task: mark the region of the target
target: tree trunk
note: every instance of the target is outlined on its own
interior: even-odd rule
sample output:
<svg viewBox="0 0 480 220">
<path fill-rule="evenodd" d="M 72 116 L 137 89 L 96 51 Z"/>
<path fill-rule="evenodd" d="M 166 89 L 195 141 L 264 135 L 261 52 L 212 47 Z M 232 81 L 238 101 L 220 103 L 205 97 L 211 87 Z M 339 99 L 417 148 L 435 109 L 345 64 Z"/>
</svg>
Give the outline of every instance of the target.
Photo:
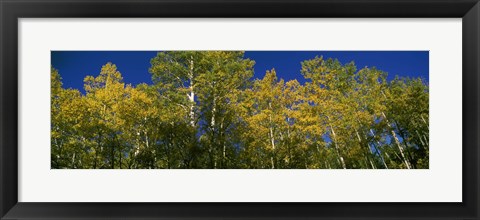
<svg viewBox="0 0 480 220">
<path fill-rule="evenodd" d="M 211 120 L 210 125 L 212 129 L 213 131 L 215 127 L 215 125 L 216 121 L 215 123 L 216 106 L 216 98 L 214 95 L 213 101 L 211 115 Z"/>
<path fill-rule="evenodd" d="M 74 151 L 72 159 L 72 166 L 71 164 L 72 168 L 75 168 L 75 158 L 76 154 Z"/>
<path fill-rule="evenodd" d="M 339 158 L 343 169 L 346 169 L 346 166 L 343 156 L 341 156 L 339 148 L 337 142 L 336 134 L 332 126 L 330 126 L 331 128 L 332 133 L 334 141 L 334 144 L 336 149 L 337 155 Z"/>
<path fill-rule="evenodd" d="M 269 115 L 269 122 L 270 139 L 272 150 L 272 155 L 270 159 L 271 159 L 271 165 L 272 169 L 275 169 L 275 157 L 274 159 L 275 153 L 275 141 L 273 129 L 272 124 L 273 124 L 272 117 L 273 116 Z M 269 101 L 269 107 L 271 111 L 272 109 L 271 104 Z"/>
<path fill-rule="evenodd" d="M 215 119 L 216 109 L 216 98 L 214 95 L 213 99 L 211 115 L 210 128 L 211 126 L 211 139 L 210 148 L 213 148 L 213 151 L 211 151 L 213 154 L 213 168 L 216 169 L 217 167 L 217 147 L 215 143 L 215 136 L 216 134 L 215 129 L 216 123 Z"/>
<path fill-rule="evenodd" d="M 220 124 L 220 141 L 221 139 L 223 149 L 222 150 L 222 168 L 226 168 L 227 167 L 226 164 L 226 148 L 224 132 L 223 127 L 224 123 L 222 118 L 222 122 Z"/>
<path fill-rule="evenodd" d="M 373 163 L 370 157 L 372 156 L 370 155 L 374 155 L 373 154 L 371 150 L 370 146 L 369 146 L 367 141 L 363 142 L 357 129 L 355 128 L 354 128 L 357 138 L 359 142 L 360 146 L 365 145 L 367 147 L 367 151 L 366 156 L 365 154 L 367 160 L 370 164 L 372 168 L 372 169 L 376 169 L 376 168 Z"/>
<path fill-rule="evenodd" d="M 274 157 L 273 155 L 275 155 L 275 140 L 272 127 L 270 125 L 269 131 L 270 129 L 270 138 L 272 149 L 273 154 L 271 157 L 271 163 L 272 169 L 275 169 L 274 161 Z"/>
<path fill-rule="evenodd" d="M 377 141 L 376 140 L 377 145 L 375 145 L 373 142 L 374 149 L 375 147 L 376 152 L 380 157 L 385 168 L 388 169 L 389 169 L 385 161 L 385 158 L 383 156 L 383 152 L 382 152 L 378 149 L 377 144 L 378 146 L 382 145 Z M 376 135 L 375 135 L 372 129 L 370 129 L 370 131 L 372 135 L 373 139 L 374 137 L 374 140 Z M 388 153 L 387 156 L 388 158 Z"/>
<path fill-rule="evenodd" d="M 195 101 L 194 80 L 193 82 L 194 74 L 193 72 L 194 66 L 193 56 L 191 56 L 190 65 L 189 81 L 190 83 L 189 87 L 190 93 L 188 96 L 190 103 L 190 110 L 189 114 L 190 120 L 190 124 L 193 128 L 195 125 L 195 115 L 194 111 Z"/>
<path fill-rule="evenodd" d="M 425 119 L 422 114 L 421 116 L 420 114 L 422 120 L 425 124 L 427 127 L 428 130 L 429 128 L 429 124 Z"/>
<path fill-rule="evenodd" d="M 393 128 L 390 124 L 390 123 L 387 118 L 383 111 L 382 114 L 382 115 L 386 121 L 387 124 L 390 129 L 392 135 L 399 150 L 402 158 L 407 168 L 407 169 L 411 169 L 411 166 L 408 160 L 405 155 L 403 147 L 402 147 L 398 138 Z"/>
</svg>

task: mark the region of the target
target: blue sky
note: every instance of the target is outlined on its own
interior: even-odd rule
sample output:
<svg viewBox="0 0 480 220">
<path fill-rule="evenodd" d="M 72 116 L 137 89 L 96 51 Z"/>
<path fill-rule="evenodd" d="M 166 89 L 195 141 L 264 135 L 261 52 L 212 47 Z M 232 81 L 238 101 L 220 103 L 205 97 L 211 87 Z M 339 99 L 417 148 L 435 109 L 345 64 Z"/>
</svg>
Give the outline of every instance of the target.
<svg viewBox="0 0 480 220">
<path fill-rule="evenodd" d="M 296 79 L 303 83 L 305 81 L 300 73 L 301 62 L 319 56 L 326 58 L 336 58 L 343 63 L 354 61 L 358 69 L 365 67 L 375 67 L 388 73 L 388 80 L 394 79 L 395 75 L 414 78 L 421 77 L 428 83 L 429 77 L 429 51 L 245 51 L 245 57 L 256 61 L 254 68 L 255 73 L 254 78 L 263 78 L 265 71 L 275 68 L 278 77 L 287 80 Z M 155 51 L 51 51 L 51 65 L 58 70 L 63 79 L 64 88 L 74 88 L 84 92 L 83 87 L 83 78 L 88 75 L 97 76 L 102 66 L 108 62 L 116 64 L 118 69 L 122 74 L 125 83 L 135 85 L 142 83 L 146 83 L 151 84 L 151 76 L 148 71 L 150 64 L 150 59 L 154 57 L 158 53 Z"/>
</svg>

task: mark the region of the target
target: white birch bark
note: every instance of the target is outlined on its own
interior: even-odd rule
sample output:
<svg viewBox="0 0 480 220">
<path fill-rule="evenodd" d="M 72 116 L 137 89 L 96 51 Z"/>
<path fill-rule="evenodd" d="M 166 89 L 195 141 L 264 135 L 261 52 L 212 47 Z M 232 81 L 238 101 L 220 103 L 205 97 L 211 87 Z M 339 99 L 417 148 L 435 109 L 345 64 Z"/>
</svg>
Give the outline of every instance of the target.
<svg viewBox="0 0 480 220">
<path fill-rule="evenodd" d="M 382 115 L 386 121 L 389 128 L 390 128 L 391 132 L 392 135 L 399 150 L 402 158 L 403 159 L 405 164 L 407 168 L 407 169 L 411 169 L 411 166 L 409 162 L 405 156 L 404 150 L 400 143 L 400 142 L 394 130 L 390 124 L 390 123 L 387 118 L 383 111 L 382 114 Z"/>
<path fill-rule="evenodd" d="M 339 147 L 337 143 L 336 133 L 335 132 L 332 126 L 330 126 L 331 128 L 332 133 L 333 137 L 336 150 L 337 154 L 337 155 L 339 158 L 343 169 L 346 169 L 346 166 L 343 156 L 341 156 L 339 151 Z"/>
<path fill-rule="evenodd" d="M 189 114 L 190 120 L 190 124 L 193 128 L 195 125 L 195 115 L 194 111 L 195 101 L 194 80 L 194 72 L 193 74 L 194 65 L 193 56 L 191 56 L 190 63 L 189 82 L 190 83 L 189 88 L 190 94 L 187 95 L 190 102 L 190 107 Z"/>
</svg>

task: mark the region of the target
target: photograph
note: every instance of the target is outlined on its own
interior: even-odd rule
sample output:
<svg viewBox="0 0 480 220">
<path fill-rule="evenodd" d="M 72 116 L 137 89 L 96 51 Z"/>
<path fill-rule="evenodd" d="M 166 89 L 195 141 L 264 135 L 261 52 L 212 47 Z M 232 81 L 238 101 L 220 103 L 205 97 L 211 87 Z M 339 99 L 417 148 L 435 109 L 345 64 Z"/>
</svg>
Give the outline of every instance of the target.
<svg viewBox="0 0 480 220">
<path fill-rule="evenodd" d="M 50 110 L 50 169 L 429 169 L 429 51 L 224 51 L 218 50 L 194 51 L 51 51 Z"/>
</svg>

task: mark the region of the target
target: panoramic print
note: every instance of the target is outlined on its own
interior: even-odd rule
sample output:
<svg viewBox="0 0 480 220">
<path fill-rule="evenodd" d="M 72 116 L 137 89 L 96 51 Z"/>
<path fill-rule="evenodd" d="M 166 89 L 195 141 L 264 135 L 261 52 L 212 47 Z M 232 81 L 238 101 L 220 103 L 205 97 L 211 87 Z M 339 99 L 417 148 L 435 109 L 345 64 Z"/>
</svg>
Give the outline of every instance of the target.
<svg viewBox="0 0 480 220">
<path fill-rule="evenodd" d="M 429 51 L 51 51 L 51 169 L 429 169 Z"/>
</svg>

